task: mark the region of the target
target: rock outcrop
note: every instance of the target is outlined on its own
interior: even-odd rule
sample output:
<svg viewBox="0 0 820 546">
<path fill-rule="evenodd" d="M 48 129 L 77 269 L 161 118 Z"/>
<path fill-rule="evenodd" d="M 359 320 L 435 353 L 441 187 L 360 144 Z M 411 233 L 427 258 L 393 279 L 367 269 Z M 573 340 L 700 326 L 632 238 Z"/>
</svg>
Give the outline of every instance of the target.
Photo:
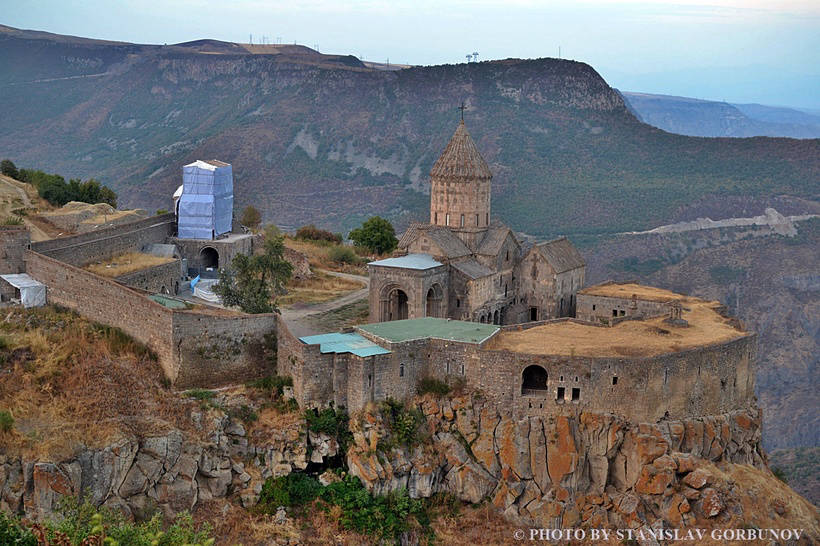
<svg viewBox="0 0 820 546">
<path fill-rule="evenodd" d="M 726 509 L 725 494 L 703 467 L 714 463 L 732 463 L 765 469 L 765 460 L 760 447 L 760 415 L 756 409 L 684 421 L 662 421 L 658 423 L 630 423 L 617 416 L 586 413 L 513 418 L 504 410 L 473 396 L 441 400 L 425 397 L 419 402 L 431 440 L 413 448 L 404 447 L 378 452 L 379 440 L 390 435 L 379 413 L 371 414 L 353 423 L 354 444 L 348 452 L 349 469 L 373 492 L 382 494 L 405 487 L 413 497 L 426 497 L 445 491 L 473 504 L 487 498 L 511 520 L 541 527 L 605 526 L 634 527 L 661 520 L 670 526 L 690 525 L 697 517 L 714 518 Z"/>
<path fill-rule="evenodd" d="M 182 511 L 193 509 L 198 502 L 235 495 L 244 507 L 257 503 L 264 479 L 307 469 L 308 461 L 320 463 L 337 454 L 338 446 L 334 440 L 322 434 L 310 434 L 311 453 L 303 432 L 305 423 L 267 432 L 264 445 L 252 445 L 242 423 L 225 416 L 213 418 L 206 443 L 190 439 L 177 429 L 160 436 L 141 438 L 124 438 L 101 449 L 84 449 L 69 460 L 54 462 L 8 457 L 0 454 L 0 510 L 25 516 L 38 521 L 54 516 L 61 498 L 67 496 L 122 510 L 126 515 L 149 516 L 157 509 L 170 516 Z"/>
</svg>

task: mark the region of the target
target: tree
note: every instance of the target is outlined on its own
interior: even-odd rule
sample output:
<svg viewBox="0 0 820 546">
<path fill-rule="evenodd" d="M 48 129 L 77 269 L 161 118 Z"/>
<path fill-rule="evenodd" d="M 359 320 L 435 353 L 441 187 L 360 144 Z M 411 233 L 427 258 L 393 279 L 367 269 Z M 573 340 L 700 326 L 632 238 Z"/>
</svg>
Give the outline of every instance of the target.
<svg viewBox="0 0 820 546">
<path fill-rule="evenodd" d="M 11 178 L 18 179 L 19 173 L 15 165 L 11 160 L 7 159 L 3 159 L 0 163 L 0 173 Z"/>
<path fill-rule="evenodd" d="M 364 222 L 361 228 L 354 229 L 349 233 L 349 238 L 354 242 L 355 246 L 366 248 L 375 253 L 380 254 L 392 251 L 396 248 L 398 241 L 395 236 L 395 230 L 390 222 L 378 216 L 374 216 Z"/>
<path fill-rule="evenodd" d="M 240 254 L 233 259 L 230 269 L 220 270 L 219 281 L 213 289 L 221 298 L 224 305 L 239 307 L 244 312 L 254 314 L 278 311 L 272 296 L 282 293 L 286 282 L 290 279 L 292 272 L 292 264 L 284 259 L 284 238 L 273 225 L 266 230 L 262 253 L 251 256 Z"/>
<path fill-rule="evenodd" d="M 261 214 L 258 209 L 252 206 L 247 206 L 243 211 L 240 218 L 240 224 L 254 231 L 258 228 L 261 222 Z"/>
</svg>

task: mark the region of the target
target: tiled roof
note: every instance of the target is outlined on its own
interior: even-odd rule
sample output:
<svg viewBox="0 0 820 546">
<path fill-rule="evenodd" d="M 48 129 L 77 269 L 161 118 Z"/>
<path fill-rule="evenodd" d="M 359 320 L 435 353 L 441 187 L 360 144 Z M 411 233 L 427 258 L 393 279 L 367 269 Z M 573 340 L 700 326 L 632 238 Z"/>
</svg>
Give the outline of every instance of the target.
<svg viewBox="0 0 820 546">
<path fill-rule="evenodd" d="M 570 241 L 565 237 L 561 237 L 556 239 L 535 245 L 536 247 L 557 273 L 560 273 L 585 266 L 585 262 L 582 256 Z"/>
<path fill-rule="evenodd" d="M 437 261 L 431 256 L 427 254 L 409 254 L 405 256 L 391 258 L 370 262 L 368 265 L 409 269 L 422 270 L 431 269 L 443 265 L 443 264 Z"/>
<path fill-rule="evenodd" d="M 469 249 L 462 240 L 449 229 L 445 227 L 437 226 L 432 226 L 427 229 L 427 234 L 436 245 L 439 246 L 444 253 L 449 259 L 470 255 L 471 253 Z"/>
<path fill-rule="evenodd" d="M 464 261 L 452 264 L 452 267 L 461 272 L 471 279 L 475 279 L 484 277 L 493 274 L 492 270 L 473 259 Z"/>
<path fill-rule="evenodd" d="M 433 166 L 430 173 L 431 177 L 446 178 L 471 178 L 488 179 L 492 177 L 491 171 L 479 152 L 465 127 L 462 120 L 444 151 Z"/>
<path fill-rule="evenodd" d="M 441 250 L 446 257 L 450 259 L 466 256 L 471 254 L 469 249 L 449 228 L 442 226 L 438 226 L 427 224 L 415 223 L 410 225 L 403 235 L 398 244 L 398 248 L 402 249 L 406 249 L 417 239 L 422 235 L 427 235 Z"/>
<path fill-rule="evenodd" d="M 504 225 L 498 225 L 489 227 L 478 246 L 477 254 L 493 256 L 497 256 L 507 236 L 512 231 Z"/>
</svg>

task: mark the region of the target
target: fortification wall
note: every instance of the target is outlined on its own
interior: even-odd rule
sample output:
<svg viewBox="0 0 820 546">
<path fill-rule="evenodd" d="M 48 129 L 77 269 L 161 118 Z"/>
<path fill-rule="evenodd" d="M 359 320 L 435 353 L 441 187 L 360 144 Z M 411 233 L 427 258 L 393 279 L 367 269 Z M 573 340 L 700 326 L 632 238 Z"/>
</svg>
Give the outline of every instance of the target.
<svg viewBox="0 0 820 546">
<path fill-rule="evenodd" d="M 174 382 L 178 369 L 173 334 L 173 311 L 147 298 L 142 294 L 118 283 L 112 279 L 105 278 L 33 251 L 28 251 L 25 257 L 28 275 L 47 285 L 49 301 L 72 309 L 92 320 L 119 328 L 132 337 L 151 348 L 157 355 L 166 377 Z"/>
<path fill-rule="evenodd" d="M 176 227 L 174 214 L 156 216 L 130 223 L 72 236 L 33 243 L 32 250 L 71 265 L 82 266 L 94 260 L 104 260 L 131 251 L 140 250 L 146 245 L 152 243 L 165 243 L 166 239 L 174 234 Z"/>
<path fill-rule="evenodd" d="M 576 318 L 587 321 L 610 324 L 622 317 L 633 317 L 650 318 L 668 314 L 670 307 L 667 302 L 647 300 L 637 298 L 633 301 L 631 297 L 624 298 L 586 294 L 577 294 Z"/>
<path fill-rule="evenodd" d="M 754 400 L 756 335 L 750 334 L 728 342 L 675 353 L 643 358 L 601 358 L 555 355 L 539 355 L 482 349 L 473 345 L 435 341 L 431 343 L 430 374 L 442 380 L 448 379 L 442 368 L 442 362 L 458 369 L 464 364 L 464 378 L 469 389 L 480 390 L 491 400 L 513 407 L 522 414 L 560 413 L 586 411 L 617 413 L 635 422 L 654 421 L 665 417 L 679 419 L 715 414 L 747 408 Z M 524 370 L 530 366 L 540 366 L 547 374 L 547 388 L 541 392 L 522 393 Z"/>
<path fill-rule="evenodd" d="M 27 227 L 23 226 L 0 226 L 0 274 L 16 274 L 25 272 L 24 254 L 30 243 L 30 233 Z"/>
<path fill-rule="evenodd" d="M 116 277 L 115 280 L 120 283 L 149 292 L 156 293 L 178 294 L 182 275 L 182 264 L 181 260 L 177 259 L 173 261 Z"/>
<path fill-rule="evenodd" d="M 169 243 L 176 245 L 182 257 L 186 258 L 190 268 L 198 268 L 203 266 L 200 253 L 205 248 L 212 248 L 218 253 L 218 268 L 230 267 L 233 260 L 238 254 L 252 255 L 255 248 L 261 240 L 261 235 L 234 236 L 228 238 L 210 240 L 170 238 Z"/>
<path fill-rule="evenodd" d="M 242 383 L 253 378 L 273 374 L 275 366 L 272 358 L 276 351 L 277 335 L 277 314 L 246 315 L 242 314 L 220 315 L 207 312 L 173 311 L 173 333 L 178 369 L 174 382 L 175 386 L 182 388 Z"/>
<path fill-rule="evenodd" d="M 277 316 L 272 314 L 251 315 L 172 310 L 148 298 L 143 294 L 111 279 L 105 278 L 33 251 L 27 251 L 25 257 L 28 274 L 47 285 L 49 301 L 75 310 L 89 319 L 119 328 L 154 351 L 166 377 L 178 387 L 206 387 L 238 382 L 270 372 L 272 368 L 271 354 L 276 342 Z"/>
</svg>

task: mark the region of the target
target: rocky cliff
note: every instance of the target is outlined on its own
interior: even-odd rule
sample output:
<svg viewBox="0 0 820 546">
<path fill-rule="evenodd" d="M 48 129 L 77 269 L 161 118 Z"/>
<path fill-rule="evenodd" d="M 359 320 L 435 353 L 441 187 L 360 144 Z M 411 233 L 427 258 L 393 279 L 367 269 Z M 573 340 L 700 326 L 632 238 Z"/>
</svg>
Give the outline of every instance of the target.
<svg viewBox="0 0 820 546">
<path fill-rule="evenodd" d="M 369 489 L 380 494 L 405 487 L 414 497 L 428 497 L 443 491 L 466 502 L 477 503 L 487 498 L 509 519 L 524 525 L 548 528 L 642 528 L 722 527 L 744 523 L 760 525 L 800 520 L 815 539 L 820 538 L 820 522 L 816 508 L 789 490 L 768 472 L 760 443 L 760 414 L 754 409 L 684 421 L 662 421 L 658 423 L 629 423 L 616 416 L 587 413 L 514 418 L 505 410 L 474 396 L 438 400 L 426 396 L 419 403 L 429 441 L 412 447 L 380 448 L 391 433 L 380 411 L 366 412 L 352 427 L 355 443 L 347 453 L 350 472 L 360 477 Z M 776 491 L 776 496 L 757 500 L 758 507 L 752 507 L 754 492 L 740 488 L 740 481 L 752 477 Z"/>
</svg>

